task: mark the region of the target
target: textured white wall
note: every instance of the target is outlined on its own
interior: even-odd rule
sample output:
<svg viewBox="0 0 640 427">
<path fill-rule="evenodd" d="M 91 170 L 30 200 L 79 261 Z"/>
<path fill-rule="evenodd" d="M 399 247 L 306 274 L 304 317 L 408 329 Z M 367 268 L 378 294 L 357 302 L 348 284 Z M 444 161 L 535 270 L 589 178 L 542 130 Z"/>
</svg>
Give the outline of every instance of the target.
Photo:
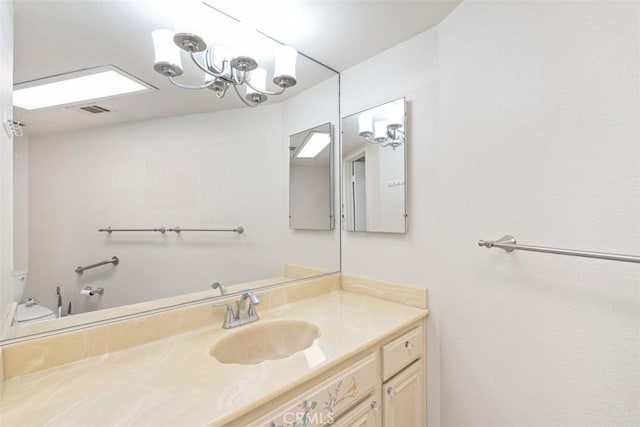
<svg viewBox="0 0 640 427">
<path fill-rule="evenodd" d="M 401 235 L 346 233 L 343 237 L 343 271 L 422 285 L 430 289 L 428 356 L 429 425 L 554 426 L 560 425 L 627 426 L 640 424 L 640 267 L 630 264 L 521 252 L 507 253 L 477 247 L 477 239 L 496 239 L 509 232 L 523 243 L 640 255 L 639 14 L 637 2 L 464 2 L 436 28 L 342 73 L 342 116 L 405 95 L 409 108 L 409 234 Z M 389 63 L 408 68 L 399 79 L 388 79 Z"/>
<path fill-rule="evenodd" d="M 0 123 L 0 322 L 2 322 L 12 299 L 12 292 L 11 271 L 13 267 L 13 204 L 12 199 L 13 191 L 12 187 L 13 181 L 13 153 L 12 138 L 4 130 Z M 0 119 L 7 118 L 12 119 L 13 57 L 13 1 L 0 1 Z"/>
</svg>

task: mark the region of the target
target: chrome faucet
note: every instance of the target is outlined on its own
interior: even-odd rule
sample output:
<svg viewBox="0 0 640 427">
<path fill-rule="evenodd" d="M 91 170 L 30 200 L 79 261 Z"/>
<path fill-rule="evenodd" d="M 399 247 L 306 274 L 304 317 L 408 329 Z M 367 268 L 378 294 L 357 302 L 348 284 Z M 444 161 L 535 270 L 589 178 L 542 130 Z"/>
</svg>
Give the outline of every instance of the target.
<svg viewBox="0 0 640 427">
<path fill-rule="evenodd" d="M 227 295 L 228 293 L 225 286 L 222 282 L 214 282 L 211 286 L 212 289 L 220 289 L 220 292 L 221 296 Z"/>
<path fill-rule="evenodd" d="M 261 300 L 258 296 L 249 291 L 244 293 L 236 303 L 236 309 L 235 313 L 231 304 L 221 304 L 215 306 L 225 306 L 227 311 L 225 317 L 222 328 L 229 329 L 260 320 L 255 307 L 255 306 L 259 304 Z M 249 300 L 249 306 L 245 310 L 246 301 Z"/>
</svg>

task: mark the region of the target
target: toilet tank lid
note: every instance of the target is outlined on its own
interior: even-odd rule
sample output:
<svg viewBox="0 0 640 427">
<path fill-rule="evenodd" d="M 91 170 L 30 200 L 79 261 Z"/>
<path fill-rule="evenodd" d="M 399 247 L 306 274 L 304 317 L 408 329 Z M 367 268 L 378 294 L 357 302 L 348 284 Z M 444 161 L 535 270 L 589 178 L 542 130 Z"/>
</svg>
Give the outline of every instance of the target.
<svg viewBox="0 0 640 427">
<path fill-rule="evenodd" d="M 16 312 L 15 317 L 16 322 L 23 322 L 42 318 L 53 315 L 53 311 L 43 306 L 35 305 L 28 307 L 24 304 L 18 304 Z"/>
</svg>

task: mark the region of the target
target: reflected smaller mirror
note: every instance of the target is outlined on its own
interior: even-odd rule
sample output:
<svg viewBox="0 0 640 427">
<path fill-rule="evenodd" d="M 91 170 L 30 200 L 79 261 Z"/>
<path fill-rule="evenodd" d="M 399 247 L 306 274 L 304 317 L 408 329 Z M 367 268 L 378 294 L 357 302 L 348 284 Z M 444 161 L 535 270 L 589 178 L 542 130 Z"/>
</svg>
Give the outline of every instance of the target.
<svg viewBox="0 0 640 427">
<path fill-rule="evenodd" d="M 330 230 L 334 229 L 333 209 L 333 135 L 331 123 L 326 123 L 290 136 L 289 148 L 290 152 L 289 171 L 289 223 L 291 229 L 306 230 Z"/>
<path fill-rule="evenodd" d="M 397 100 L 342 118 L 342 161 L 343 181 L 342 220 L 344 230 L 355 231 L 406 233 L 406 170 L 405 139 L 406 117 L 405 98 Z"/>
</svg>

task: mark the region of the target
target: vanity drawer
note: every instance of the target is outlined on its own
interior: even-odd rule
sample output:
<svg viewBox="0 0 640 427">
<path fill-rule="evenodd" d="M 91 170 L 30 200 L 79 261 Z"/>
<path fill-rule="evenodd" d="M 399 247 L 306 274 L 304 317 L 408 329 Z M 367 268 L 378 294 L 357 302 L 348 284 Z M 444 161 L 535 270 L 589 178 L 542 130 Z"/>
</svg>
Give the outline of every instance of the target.
<svg viewBox="0 0 640 427">
<path fill-rule="evenodd" d="M 330 425 L 335 418 L 365 397 L 374 393 L 377 386 L 377 366 L 375 354 L 371 354 L 348 368 L 340 372 L 318 385 L 302 392 L 294 399 L 274 410 L 265 416 L 254 422 L 249 423 L 250 426 L 263 427 L 276 427 L 294 425 L 315 426 Z"/>
<path fill-rule="evenodd" d="M 420 326 L 404 334 L 398 338 L 388 343 L 382 347 L 382 356 L 383 368 L 382 366 L 383 381 L 385 381 L 415 360 L 422 356 L 424 349 L 424 328 Z"/>
</svg>

